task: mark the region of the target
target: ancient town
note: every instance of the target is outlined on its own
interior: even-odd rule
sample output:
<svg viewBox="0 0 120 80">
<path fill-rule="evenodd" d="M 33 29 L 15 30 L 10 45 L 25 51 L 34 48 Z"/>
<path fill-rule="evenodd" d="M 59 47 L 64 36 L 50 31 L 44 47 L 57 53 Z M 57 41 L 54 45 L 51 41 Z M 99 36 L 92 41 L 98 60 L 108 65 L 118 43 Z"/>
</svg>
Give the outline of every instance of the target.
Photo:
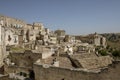
<svg viewBox="0 0 120 80">
<path fill-rule="evenodd" d="M 33 22 L 33 24 L 29 24 L 27 23 L 23 20 L 2 15 L 0 15 L 0 80 L 96 80 L 116 80 L 120 79 L 119 74 L 115 74 L 115 69 L 117 72 L 117 68 L 119 71 L 119 67 L 117 67 L 115 63 L 115 59 L 110 54 L 110 52 L 108 52 L 109 55 L 100 54 L 100 50 L 106 49 L 107 45 L 106 39 L 105 37 L 101 35 L 96 33 L 90 34 L 81 38 L 74 35 L 71 35 L 67 34 L 65 30 L 61 29 L 53 31 L 45 27 L 43 23 L 37 22 Z M 114 75 L 116 76 L 111 76 Z"/>
</svg>

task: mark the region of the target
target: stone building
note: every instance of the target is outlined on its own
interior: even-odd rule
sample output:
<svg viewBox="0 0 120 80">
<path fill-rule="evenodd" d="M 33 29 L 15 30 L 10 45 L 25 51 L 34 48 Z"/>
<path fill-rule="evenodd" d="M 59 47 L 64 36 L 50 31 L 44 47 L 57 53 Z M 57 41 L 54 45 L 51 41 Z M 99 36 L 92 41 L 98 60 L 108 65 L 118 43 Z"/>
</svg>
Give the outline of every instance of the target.
<svg viewBox="0 0 120 80">
<path fill-rule="evenodd" d="M 95 48 L 94 45 L 93 45 L 86 43 L 79 43 L 77 46 L 77 53 L 91 53 L 95 52 Z"/>
<path fill-rule="evenodd" d="M 50 34 L 50 29 L 46 28 L 45 27 L 45 31 L 47 35 Z"/>
<path fill-rule="evenodd" d="M 48 35 L 40 35 L 40 41 L 41 39 L 43 41 L 43 45 L 48 45 L 48 39 L 49 41 Z"/>
<path fill-rule="evenodd" d="M 45 32 L 44 25 L 42 23 L 38 22 L 34 22 L 33 25 L 33 29 L 35 30 L 36 34 L 36 35 L 43 34 L 44 36 Z"/>
<path fill-rule="evenodd" d="M 38 22 L 34 22 L 33 24 L 33 28 L 36 30 L 43 30 L 44 27 L 42 23 Z"/>
<path fill-rule="evenodd" d="M 85 58 L 84 55 L 76 55 L 76 57 L 50 57 L 43 60 L 43 59 L 38 61 L 37 60 L 35 64 L 34 62 L 34 67 L 33 67 L 35 75 L 35 80 L 95 80 L 94 77 L 98 74 L 99 74 L 101 70 L 97 68 L 102 68 L 107 66 L 112 63 L 111 60 L 111 58 L 107 56 L 105 57 L 94 58 L 90 58 L 91 57 L 90 55 L 92 54 L 87 55 L 89 58 Z M 56 65 L 54 64 L 55 62 L 56 64 Z M 81 57 L 82 59 L 79 58 Z M 104 60 L 104 64 L 103 62 Z M 85 60 L 82 60 L 83 59 Z"/>
<path fill-rule="evenodd" d="M 75 42 L 75 37 L 70 35 L 66 35 L 65 38 L 65 42 Z"/>
<path fill-rule="evenodd" d="M 36 35 L 34 30 L 29 30 L 29 41 L 35 41 L 36 39 Z"/>
<path fill-rule="evenodd" d="M 100 46 L 105 47 L 107 46 L 106 38 L 99 34 L 98 34 L 95 32 L 94 34 L 90 34 L 86 36 L 76 36 L 77 41 L 78 40 L 81 40 L 82 42 L 92 44 L 96 46 Z"/>
<path fill-rule="evenodd" d="M 33 30 L 33 25 L 31 24 L 27 24 L 25 28 L 28 30 Z"/>
<path fill-rule="evenodd" d="M 3 66 L 3 61 L 6 56 L 6 52 L 5 39 L 5 31 L 2 23 L 0 23 L 0 67 Z"/>
<path fill-rule="evenodd" d="M 14 18 L 8 17 L 9 16 L 0 15 L 0 20 L 4 21 L 3 22 L 3 26 L 8 27 L 10 27 L 20 29 L 26 26 L 26 22 L 22 20 Z"/>
<path fill-rule="evenodd" d="M 53 33 L 56 34 L 58 42 L 59 43 L 65 42 L 64 41 L 64 39 L 66 34 L 65 30 L 59 30 L 61 29 L 57 30 Z"/>
<path fill-rule="evenodd" d="M 20 44 L 22 42 L 23 43 L 23 42 L 27 42 L 26 32 L 27 32 L 27 28 L 29 27 L 27 25 L 25 21 L 16 18 L 11 18 L 12 17 L 4 16 L 4 15 L 0 15 L 0 19 L 4 27 L 5 27 L 7 36 L 8 35 L 7 31 L 11 33 L 10 35 L 14 34 L 15 35 L 14 37 L 15 37 L 15 40 L 17 38 L 21 40 Z M 10 29 L 9 31 L 8 29 Z M 16 33 L 18 34 L 16 35 Z M 7 28 L 9 28 L 7 29 Z M 10 31 L 11 30 L 11 32 Z M 13 37 L 13 36 L 12 37 Z M 18 36 L 18 37 L 17 36 Z M 22 40 L 23 39 L 23 40 Z M 12 42 L 11 42 L 12 43 Z"/>
<path fill-rule="evenodd" d="M 64 31 L 66 30 L 56 30 L 55 33 L 57 36 L 65 37 L 66 32 Z"/>
<path fill-rule="evenodd" d="M 6 46 L 9 45 L 18 45 L 19 44 L 18 35 L 19 34 L 15 33 L 15 30 L 10 28 L 5 28 L 5 42 Z"/>
<path fill-rule="evenodd" d="M 49 39 L 49 44 L 57 44 L 57 37 L 55 36 L 50 36 Z"/>
<path fill-rule="evenodd" d="M 97 34 L 96 32 L 94 35 L 94 45 L 99 46 L 107 47 L 106 46 L 106 38 L 102 36 Z"/>
</svg>

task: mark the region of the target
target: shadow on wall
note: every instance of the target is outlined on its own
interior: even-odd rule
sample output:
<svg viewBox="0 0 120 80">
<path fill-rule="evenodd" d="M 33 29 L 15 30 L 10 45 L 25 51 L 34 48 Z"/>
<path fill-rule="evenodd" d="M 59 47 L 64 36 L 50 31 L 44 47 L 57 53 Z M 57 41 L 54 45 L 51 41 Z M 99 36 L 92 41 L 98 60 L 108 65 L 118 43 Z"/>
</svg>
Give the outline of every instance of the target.
<svg viewBox="0 0 120 80">
<path fill-rule="evenodd" d="M 35 74 L 33 70 L 29 70 L 29 77 L 31 80 L 35 80 Z"/>
<path fill-rule="evenodd" d="M 4 67 L 3 65 L 0 69 L 0 74 L 4 74 Z"/>
<path fill-rule="evenodd" d="M 29 70 L 29 79 L 28 77 L 23 80 L 35 80 L 35 75 L 33 70 Z"/>
</svg>

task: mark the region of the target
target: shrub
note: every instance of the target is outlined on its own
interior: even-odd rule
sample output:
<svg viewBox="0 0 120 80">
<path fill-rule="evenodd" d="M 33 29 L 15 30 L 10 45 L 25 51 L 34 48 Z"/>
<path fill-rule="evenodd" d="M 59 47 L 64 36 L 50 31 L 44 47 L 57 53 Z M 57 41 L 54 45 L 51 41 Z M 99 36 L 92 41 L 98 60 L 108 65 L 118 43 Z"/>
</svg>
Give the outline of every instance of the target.
<svg viewBox="0 0 120 80">
<path fill-rule="evenodd" d="M 98 53 L 99 53 L 103 56 L 106 56 L 107 55 L 107 51 L 105 50 L 99 50 Z"/>
<path fill-rule="evenodd" d="M 118 50 L 116 50 L 112 52 L 112 55 L 115 57 L 120 57 L 120 51 Z"/>
</svg>

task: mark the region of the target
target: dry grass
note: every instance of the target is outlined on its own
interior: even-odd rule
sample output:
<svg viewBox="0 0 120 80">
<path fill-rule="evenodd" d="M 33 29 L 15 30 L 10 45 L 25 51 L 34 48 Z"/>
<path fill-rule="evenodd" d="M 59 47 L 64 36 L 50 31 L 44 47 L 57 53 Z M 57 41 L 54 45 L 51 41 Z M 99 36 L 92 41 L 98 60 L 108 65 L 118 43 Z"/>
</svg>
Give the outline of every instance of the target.
<svg viewBox="0 0 120 80">
<path fill-rule="evenodd" d="M 28 48 L 16 47 L 12 47 L 10 50 L 10 51 L 15 52 L 24 52 L 26 50 L 30 50 Z"/>
<path fill-rule="evenodd" d="M 107 46 L 108 44 L 111 48 L 115 49 L 120 50 L 120 42 L 115 42 L 107 41 Z"/>
</svg>

